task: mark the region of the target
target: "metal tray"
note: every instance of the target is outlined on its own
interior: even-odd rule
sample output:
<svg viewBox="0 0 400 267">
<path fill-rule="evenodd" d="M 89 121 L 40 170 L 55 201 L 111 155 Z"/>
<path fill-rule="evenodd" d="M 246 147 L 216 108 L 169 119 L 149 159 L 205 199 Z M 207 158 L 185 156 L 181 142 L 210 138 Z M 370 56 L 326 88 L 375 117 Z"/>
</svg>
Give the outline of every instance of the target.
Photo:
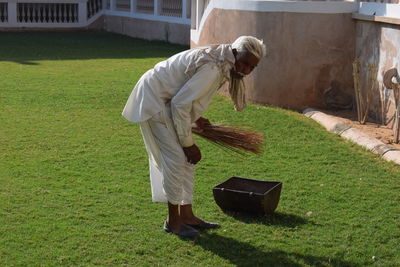
<svg viewBox="0 0 400 267">
<path fill-rule="evenodd" d="M 245 178 L 236 177 L 232 177 L 213 188 L 213 192 L 214 198 L 218 206 L 223 210 L 227 210 L 245 212 L 263 214 L 270 214 L 274 212 L 279 202 L 282 185 L 282 182 L 272 181 L 263 181 Z"/>
</svg>

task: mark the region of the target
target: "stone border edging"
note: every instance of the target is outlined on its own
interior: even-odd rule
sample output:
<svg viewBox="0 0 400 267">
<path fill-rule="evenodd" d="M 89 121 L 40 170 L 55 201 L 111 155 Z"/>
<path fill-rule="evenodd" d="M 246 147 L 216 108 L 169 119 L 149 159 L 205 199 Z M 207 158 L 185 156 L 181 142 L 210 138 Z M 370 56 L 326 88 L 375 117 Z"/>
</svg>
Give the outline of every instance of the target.
<svg viewBox="0 0 400 267">
<path fill-rule="evenodd" d="M 400 150 L 392 146 L 385 144 L 377 139 L 369 136 L 365 134 L 361 131 L 341 121 L 333 116 L 324 113 L 316 109 L 308 108 L 303 111 L 304 115 L 316 121 L 326 128 L 329 131 L 335 133 L 340 136 L 346 139 L 358 144 L 374 153 L 378 154 L 386 160 L 396 162 L 394 163 L 400 164 Z"/>
</svg>

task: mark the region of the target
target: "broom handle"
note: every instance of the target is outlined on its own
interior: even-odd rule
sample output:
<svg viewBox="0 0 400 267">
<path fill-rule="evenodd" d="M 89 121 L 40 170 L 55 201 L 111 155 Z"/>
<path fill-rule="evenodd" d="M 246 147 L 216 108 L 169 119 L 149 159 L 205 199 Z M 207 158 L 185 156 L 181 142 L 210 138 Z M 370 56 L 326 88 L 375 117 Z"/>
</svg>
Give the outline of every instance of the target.
<svg viewBox="0 0 400 267">
<path fill-rule="evenodd" d="M 360 62 L 357 58 L 353 63 L 353 72 L 354 86 L 356 102 L 357 113 L 357 117 L 359 122 L 361 121 L 361 109 L 360 104 L 361 106 L 360 99 L 360 92 L 359 88 L 360 78 L 360 69 L 359 71 L 360 66 Z"/>
</svg>

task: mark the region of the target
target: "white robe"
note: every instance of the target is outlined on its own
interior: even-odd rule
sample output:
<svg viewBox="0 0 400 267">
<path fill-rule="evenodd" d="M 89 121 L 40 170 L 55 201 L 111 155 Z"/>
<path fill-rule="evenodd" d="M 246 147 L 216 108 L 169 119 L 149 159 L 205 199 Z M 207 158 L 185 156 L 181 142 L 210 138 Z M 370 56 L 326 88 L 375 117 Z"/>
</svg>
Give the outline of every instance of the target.
<svg viewBox="0 0 400 267">
<path fill-rule="evenodd" d="M 229 44 L 187 50 L 159 63 L 152 69 L 146 72 L 140 79 L 133 90 L 126 104 L 122 114 L 129 121 L 141 124 L 141 129 L 149 157 L 153 202 L 169 202 L 173 204 L 191 204 L 194 171 L 192 166 L 188 163 L 181 147 L 188 147 L 194 144 L 191 129 L 193 123 L 199 118 L 209 105 L 212 97 L 216 92 L 229 78 L 229 71 L 233 68 L 235 60 Z"/>
</svg>

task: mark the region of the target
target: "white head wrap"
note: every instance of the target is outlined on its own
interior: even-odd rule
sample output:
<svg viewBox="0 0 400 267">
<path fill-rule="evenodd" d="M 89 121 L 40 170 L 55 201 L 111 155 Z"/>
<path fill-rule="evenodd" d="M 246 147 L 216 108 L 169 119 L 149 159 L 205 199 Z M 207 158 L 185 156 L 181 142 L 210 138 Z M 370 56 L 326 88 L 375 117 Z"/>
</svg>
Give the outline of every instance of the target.
<svg viewBox="0 0 400 267">
<path fill-rule="evenodd" d="M 248 52 L 252 54 L 259 59 L 259 60 L 265 56 L 266 56 L 266 47 L 263 41 L 251 36 L 239 36 L 232 44 L 232 48 L 238 50 L 236 51 L 240 54 L 244 54 Z"/>
<path fill-rule="evenodd" d="M 236 49 L 238 53 L 236 59 L 237 60 L 242 56 L 247 53 L 251 53 L 260 60 L 262 57 L 266 56 L 266 47 L 263 41 L 251 36 L 241 36 L 235 40 L 231 45 L 232 49 Z M 234 102 L 234 106 L 237 111 L 242 111 L 246 106 L 245 87 L 243 79 L 239 79 L 231 75 L 231 78 L 229 88 L 229 93 L 233 102 Z"/>
</svg>

